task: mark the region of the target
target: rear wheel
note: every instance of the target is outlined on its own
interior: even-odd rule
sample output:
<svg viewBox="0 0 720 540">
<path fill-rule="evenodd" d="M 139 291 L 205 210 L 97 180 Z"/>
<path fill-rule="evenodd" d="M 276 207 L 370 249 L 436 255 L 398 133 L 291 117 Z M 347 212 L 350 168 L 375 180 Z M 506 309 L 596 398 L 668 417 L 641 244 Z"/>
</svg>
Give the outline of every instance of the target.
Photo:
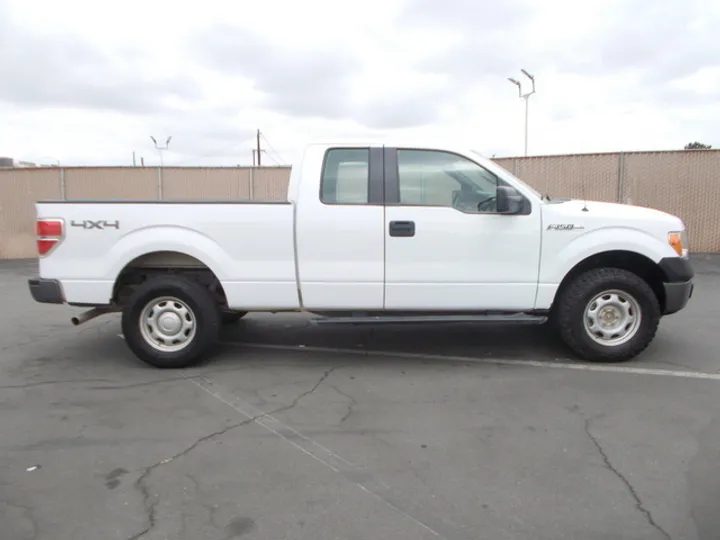
<svg viewBox="0 0 720 540">
<path fill-rule="evenodd" d="M 220 324 L 220 312 L 210 291 L 198 283 L 180 276 L 164 276 L 151 279 L 139 286 L 132 294 L 122 314 L 122 324 L 123 334 L 129 347 L 136 356 L 150 365 L 160 368 L 183 368 L 196 364 L 207 354 L 217 341 Z"/>
<path fill-rule="evenodd" d="M 559 299 L 554 315 L 555 322 L 563 340 L 582 359 L 599 362 L 617 362 L 629 360 L 645 350 L 655 336 L 661 315 L 658 299 L 650 286 L 639 276 L 626 270 L 615 268 L 601 268 L 588 271 L 576 277 L 564 291 Z"/>
</svg>

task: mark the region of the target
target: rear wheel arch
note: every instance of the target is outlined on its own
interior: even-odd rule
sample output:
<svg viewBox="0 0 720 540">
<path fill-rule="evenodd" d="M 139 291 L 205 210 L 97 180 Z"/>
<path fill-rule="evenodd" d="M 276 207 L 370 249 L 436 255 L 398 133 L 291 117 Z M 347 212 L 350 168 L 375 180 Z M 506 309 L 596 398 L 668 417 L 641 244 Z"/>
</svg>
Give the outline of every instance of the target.
<svg viewBox="0 0 720 540">
<path fill-rule="evenodd" d="M 136 256 L 125 264 L 115 280 L 112 295 L 112 302 L 120 304 L 130 296 L 135 288 L 152 278 L 170 275 L 182 275 L 203 284 L 216 294 L 218 302 L 222 304 L 226 302 L 226 296 L 221 282 L 217 275 L 208 264 L 194 256 L 180 251 L 170 250 L 158 250 L 147 252 Z"/>
</svg>

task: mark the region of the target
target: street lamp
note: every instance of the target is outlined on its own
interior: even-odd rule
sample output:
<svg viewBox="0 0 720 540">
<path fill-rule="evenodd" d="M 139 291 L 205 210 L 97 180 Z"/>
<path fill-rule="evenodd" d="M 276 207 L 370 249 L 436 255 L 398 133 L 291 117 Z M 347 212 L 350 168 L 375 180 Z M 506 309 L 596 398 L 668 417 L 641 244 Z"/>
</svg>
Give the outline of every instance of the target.
<svg viewBox="0 0 720 540">
<path fill-rule="evenodd" d="M 160 164 L 162 168 L 164 165 L 163 155 L 163 151 L 168 149 L 172 136 L 169 136 L 166 141 L 164 146 L 159 146 L 157 140 L 152 136 L 150 136 L 150 137 L 154 144 L 160 155 Z"/>
<path fill-rule="evenodd" d="M 518 87 L 519 97 L 525 100 L 525 128 L 524 151 L 526 157 L 528 153 L 528 127 L 529 105 L 529 97 L 535 93 L 535 81 L 534 76 L 528 73 L 525 69 L 521 69 L 521 72 L 530 79 L 532 88 L 531 91 L 524 94 L 522 92 L 522 84 L 517 80 L 513 78 L 508 78 L 509 81 Z"/>
</svg>

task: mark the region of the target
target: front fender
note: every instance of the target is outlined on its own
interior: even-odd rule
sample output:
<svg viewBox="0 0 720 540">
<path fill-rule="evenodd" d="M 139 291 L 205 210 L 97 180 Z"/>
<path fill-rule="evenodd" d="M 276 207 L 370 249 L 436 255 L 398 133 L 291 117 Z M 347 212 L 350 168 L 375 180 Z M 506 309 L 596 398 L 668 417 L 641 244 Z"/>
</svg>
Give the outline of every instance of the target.
<svg viewBox="0 0 720 540">
<path fill-rule="evenodd" d="M 218 244 L 209 237 L 195 230 L 179 226 L 149 226 L 134 230 L 117 241 L 110 251 L 107 259 L 109 263 L 105 275 L 114 282 L 122 270 L 132 261 L 140 256 L 155 252 L 168 251 L 176 252 L 191 256 L 197 259 L 208 267 L 221 282 L 226 278 L 222 269 L 228 267 L 227 262 L 228 256 Z"/>
<path fill-rule="evenodd" d="M 627 251 L 640 254 L 657 263 L 662 257 L 676 256 L 675 252 L 670 246 L 644 231 L 628 227 L 608 227 L 587 232 L 576 237 L 569 242 L 559 251 L 543 248 L 539 278 L 539 284 L 559 284 L 569 271 L 579 263 L 589 257 L 603 252 L 616 251 Z"/>
</svg>

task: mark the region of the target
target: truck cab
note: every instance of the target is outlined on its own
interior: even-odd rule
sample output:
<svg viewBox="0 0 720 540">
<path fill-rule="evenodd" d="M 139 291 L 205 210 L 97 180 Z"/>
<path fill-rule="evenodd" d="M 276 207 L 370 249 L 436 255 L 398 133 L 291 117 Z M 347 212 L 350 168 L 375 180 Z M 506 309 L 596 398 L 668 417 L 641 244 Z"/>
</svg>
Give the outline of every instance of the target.
<svg viewBox="0 0 720 540">
<path fill-rule="evenodd" d="M 292 169 L 286 202 L 224 201 L 47 201 L 37 203 L 39 242 L 58 241 L 41 255 L 40 276 L 29 283 L 36 300 L 95 306 L 95 311 L 122 310 L 127 343 L 143 360 L 165 368 L 187 365 L 203 356 L 223 317 L 241 316 L 248 311 L 305 311 L 321 315 L 326 323 L 368 323 L 477 321 L 548 322 L 578 356 L 597 361 L 627 360 L 639 354 L 652 340 L 661 317 L 685 308 L 693 289 L 686 229 L 681 219 L 657 210 L 618 204 L 546 197 L 475 150 L 439 145 L 316 143 L 307 146 L 302 161 Z M 69 226 L 101 216 L 118 226 L 91 230 Z M 193 335 L 173 342 L 167 332 L 180 332 L 188 315 L 192 318 Z M 183 307 L 173 312 L 172 303 L 143 312 L 160 295 L 178 300 Z M 170 330 L 163 331 L 160 319 L 151 321 L 152 328 L 144 336 L 142 318 L 164 315 Z M 62 228 L 47 236 L 49 221 Z M 139 212 L 139 204 L 156 206 Z M 202 308 L 197 296 L 207 296 Z"/>
</svg>

